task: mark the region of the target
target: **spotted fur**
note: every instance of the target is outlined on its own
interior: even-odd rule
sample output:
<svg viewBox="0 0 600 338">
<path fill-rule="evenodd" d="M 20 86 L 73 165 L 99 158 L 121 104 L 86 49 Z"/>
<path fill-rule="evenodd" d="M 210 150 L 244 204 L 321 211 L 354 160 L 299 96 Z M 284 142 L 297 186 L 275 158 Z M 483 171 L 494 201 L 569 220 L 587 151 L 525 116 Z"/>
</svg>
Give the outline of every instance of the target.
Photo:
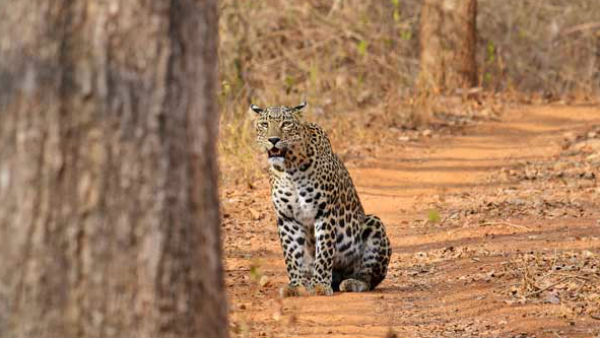
<svg viewBox="0 0 600 338">
<path fill-rule="evenodd" d="M 277 106 L 263 109 L 252 104 L 251 109 L 259 115 L 256 121 L 257 143 L 268 154 L 271 195 L 277 217 L 277 224 L 290 284 L 282 290 L 283 295 L 297 295 L 300 285 L 315 294 L 331 295 L 334 290 L 361 292 L 374 289 L 385 277 L 391 253 L 389 241 L 383 224 L 377 216 L 365 214 L 349 173 L 342 162 L 333 151 L 328 137 L 319 125 L 302 121 L 301 112 L 307 104 L 294 107 Z"/>
</svg>

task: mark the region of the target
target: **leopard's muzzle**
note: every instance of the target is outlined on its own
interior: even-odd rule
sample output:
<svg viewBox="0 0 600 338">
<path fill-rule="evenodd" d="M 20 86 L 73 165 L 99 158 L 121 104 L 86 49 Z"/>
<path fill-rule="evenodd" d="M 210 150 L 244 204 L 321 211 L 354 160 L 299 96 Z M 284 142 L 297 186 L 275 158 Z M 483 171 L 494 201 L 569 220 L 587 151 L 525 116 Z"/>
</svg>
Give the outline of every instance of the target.
<svg viewBox="0 0 600 338">
<path fill-rule="evenodd" d="M 268 158 L 284 158 L 287 151 L 287 149 L 277 148 L 278 147 L 273 147 L 267 151 L 268 155 Z"/>
</svg>

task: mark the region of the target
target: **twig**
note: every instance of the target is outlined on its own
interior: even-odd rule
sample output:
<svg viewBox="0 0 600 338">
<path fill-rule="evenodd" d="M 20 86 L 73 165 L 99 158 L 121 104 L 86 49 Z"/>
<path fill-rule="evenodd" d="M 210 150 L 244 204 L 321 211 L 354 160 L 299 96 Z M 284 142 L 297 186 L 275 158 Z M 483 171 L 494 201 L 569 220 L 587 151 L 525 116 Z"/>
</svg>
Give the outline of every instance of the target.
<svg viewBox="0 0 600 338">
<path fill-rule="evenodd" d="M 525 295 L 525 298 L 531 297 L 541 293 L 551 288 L 568 280 L 575 277 L 571 276 L 568 276 L 558 281 L 543 288 L 533 292 L 531 292 Z"/>
<path fill-rule="evenodd" d="M 581 280 L 584 282 L 577 288 L 578 289 L 574 291 L 574 294 L 578 294 L 582 288 L 586 285 L 587 281 L 588 280 Z"/>
<path fill-rule="evenodd" d="M 304 52 L 310 52 L 338 39 L 338 36 L 335 36 L 322 41 L 317 42 L 312 45 L 302 48 L 298 49 L 293 52 L 282 55 L 265 61 L 261 64 L 256 65 L 257 68 L 266 68 L 271 67 L 280 62 L 287 60 L 292 60 L 296 58 L 301 56 Z"/>
<path fill-rule="evenodd" d="M 498 221 L 500 222 L 487 222 L 479 224 L 482 226 L 493 225 L 505 225 L 517 228 L 519 229 L 531 231 L 532 229 L 526 226 L 512 223 L 503 221 Z"/>
<path fill-rule="evenodd" d="M 556 273 L 560 276 L 562 276 L 579 279 L 586 281 L 592 281 L 592 279 L 586 276 L 576 275 L 569 274 L 565 273 Z"/>
<path fill-rule="evenodd" d="M 334 12 L 339 10 L 341 7 L 342 1 L 340 0 L 334 0 L 334 1 L 333 5 L 332 5 L 330 10 L 327 15 L 327 17 L 330 17 Z"/>
<path fill-rule="evenodd" d="M 598 28 L 600 28 L 600 22 L 589 22 L 582 24 L 576 25 L 567 29 L 560 34 L 564 36 L 567 35 L 581 31 L 593 29 Z"/>
<path fill-rule="evenodd" d="M 551 276 L 555 273 L 554 272 L 552 269 L 551 271 L 542 276 L 537 280 L 542 281 Z"/>
</svg>

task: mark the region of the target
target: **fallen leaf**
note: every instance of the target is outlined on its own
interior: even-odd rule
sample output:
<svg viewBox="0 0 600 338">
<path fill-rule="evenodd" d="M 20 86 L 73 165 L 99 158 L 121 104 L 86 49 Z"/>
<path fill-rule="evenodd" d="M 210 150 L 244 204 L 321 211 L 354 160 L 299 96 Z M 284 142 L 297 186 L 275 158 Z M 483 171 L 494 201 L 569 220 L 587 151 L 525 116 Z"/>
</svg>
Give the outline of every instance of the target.
<svg viewBox="0 0 600 338">
<path fill-rule="evenodd" d="M 269 285 L 270 283 L 270 282 L 269 278 L 265 275 L 264 275 L 260 278 L 259 283 L 259 284 L 261 287 L 265 287 Z"/>
</svg>

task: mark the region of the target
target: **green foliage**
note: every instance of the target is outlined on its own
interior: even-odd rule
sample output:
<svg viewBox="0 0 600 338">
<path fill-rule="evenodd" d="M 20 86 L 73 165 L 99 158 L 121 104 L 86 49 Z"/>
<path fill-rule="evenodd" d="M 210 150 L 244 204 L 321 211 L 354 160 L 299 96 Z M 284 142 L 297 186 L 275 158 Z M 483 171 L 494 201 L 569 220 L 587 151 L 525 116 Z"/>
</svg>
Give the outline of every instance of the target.
<svg viewBox="0 0 600 338">
<path fill-rule="evenodd" d="M 391 0 L 391 2 L 394 8 L 393 13 L 393 18 L 394 22 L 399 23 L 401 20 L 401 15 L 399 7 L 400 7 L 400 3 L 399 0 Z"/>
<path fill-rule="evenodd" d="M 310 80 L 313 85 L 317 83 L 319 78 L 319 69 L 316 63 L 313 62 L 311 65 L 310 70 Z"/>
<path fill-rule="evenodd" d="M 485 85 L 486 83 L 486 85 L 491 83 L 492 79 L 492 74 L 489 72 L 485 72 L 483 76 L 483 81 Z"/>
<path fill-rule="evenodd" d="M 438 223 L 441 221 L 441 217 L 439 212 L 435 209 L 429 209 L 427 212 L 427 217 L 429 222 L 434 223 Z"/>
<path fill-rule="evenodd" d="M 259 281 L 263 275 L 263 273 L 261 267 L 262 264 L 258 261 L 254 261 L 251 265 L 249 271 L 250 278 L 255 281 Z"/>
<path fill-rule="evenodd" d="M 363 56 L 367 54 L 368 42 L 364 40 L 361 40 L 358 44 L 357 48 L 360 55 L 364 55 Z"/>
<path fill-rule="evenodd" d="M 488 41 L 486 49 L 487 53 L 487 57 L 486 60 L 488 63 L 492 63 L 495 61 L 496 55 L 496 49 L 494 44 L 492 41 Z"/>
<path fill-rule="evenodd" d="M 286 91 L 286 93 L 290 93 L 293 88 L 295 84 L 295 80 L 292 76 L 288 75 L 286 75 L 284 80 Z"/>
</svg>

